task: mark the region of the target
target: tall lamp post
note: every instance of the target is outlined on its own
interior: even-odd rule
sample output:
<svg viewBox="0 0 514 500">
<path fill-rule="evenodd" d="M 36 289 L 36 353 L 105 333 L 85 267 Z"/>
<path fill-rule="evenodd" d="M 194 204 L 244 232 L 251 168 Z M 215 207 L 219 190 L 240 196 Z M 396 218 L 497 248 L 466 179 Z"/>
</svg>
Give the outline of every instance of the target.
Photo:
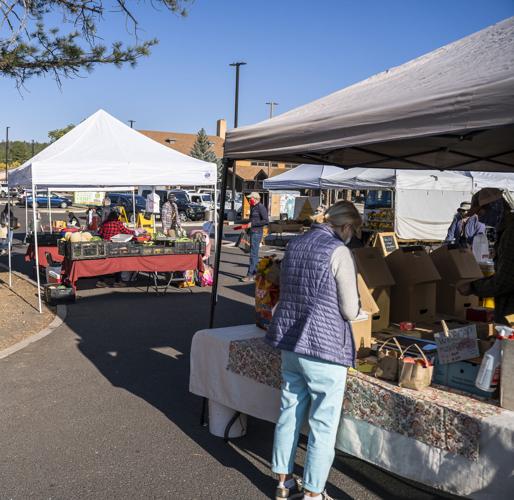
<svg viewBox="0 0 514 500">
<path fill-rule="evenodd" d="M 234 62 L 229 65 L 236 68 L 235 94 L 234 120 L 234 128 L 238 128 L 238 115 L 239 93 L 239 86 L 240 66 L 248 64 L 242 61 L 238 62 Z M 232 169 L 232 192 L 231 207 L 232 213 L 234 213 L 235 207 L 236 176 L 236 165 L 234 161 Z"/>
<path fill-rule="evenodd" d="M 266 106 L 267 104 L 269 107 L 269 118 L 270 120 L 273 116 L 274 107 L 278 105 L 280 103 L 275 102 L 272 100 L 268 101 L 270 102 L 266 102 Z M 271 169 L 271 161 L 268 161 L 268 178 L 270 177 Z"/>
</svg>

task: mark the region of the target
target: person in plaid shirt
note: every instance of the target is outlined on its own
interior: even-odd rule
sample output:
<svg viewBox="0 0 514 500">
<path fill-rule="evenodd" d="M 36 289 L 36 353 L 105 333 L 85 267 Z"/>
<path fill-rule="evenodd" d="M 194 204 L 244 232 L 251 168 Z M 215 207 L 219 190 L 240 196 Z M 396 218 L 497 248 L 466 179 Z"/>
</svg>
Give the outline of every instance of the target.
<svg viewBox="0 0 514 500">
<path fill-rule="evenodd" d="M 109 214 L 107 219 L 101 226 L 99 230 L 99 235 L 105 240 L 110 240 L 114 236 L 118 234 L 129 234 L 133 235 L 135 233 L 133 231 L 125 227 L 123 223 L 118 219 L 118 214 L 115 210 Z"/>
<path fill-rule="evenodd" d="M 486 217 L 492 213 L 498 221 L 496 225 L 497 237 L 494 249 L 494 260 L 495 274 L 489 277 L 466 283 L 457 288 L 462 295 L 476 295 L 480 297 L 495 297 L 495 322 L 507 325 L 506 316 L 514 313 L 514 214 L 510 206 L 502 197 L 502 191 L 496 188 L 485 188 L 477 193 L 478 204 L 476 209 L 479 213 L 479 217 Z"/>
<path fill-rule="evenodd" d="M 174 236 L 177 234 L 170 233 L 170 230 L 174 232 L 180 227 L 180 221 L 178 209 L 176 202 L 176 196 L 172 193 L 168 193 L 168 201 L 163 204 L 161 210 L 161 219 L 163 231 L 166 235 Z"/>
</svg>

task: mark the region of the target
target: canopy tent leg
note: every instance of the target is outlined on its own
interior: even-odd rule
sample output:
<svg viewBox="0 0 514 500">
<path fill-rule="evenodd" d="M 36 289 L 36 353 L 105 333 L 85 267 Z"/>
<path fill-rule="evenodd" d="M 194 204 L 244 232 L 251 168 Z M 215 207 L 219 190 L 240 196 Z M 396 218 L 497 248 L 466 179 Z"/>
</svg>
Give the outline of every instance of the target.
<svg viewBox="0 0 514 500">
<path fill-rule="evenodd" d="M 136 223 L 136 209 L 135 192 L 135 187 L 132 187 L 132 194 L 133 212 L 133 218 L 134 226 Z"/>
<path fill-rule="evenodd" d="M 213 218 L 215 231 L 214 232 L 213 245 L 211 245 L 211 248 L 214 247 L 216 253 L 216 243 L 217 241 L 216 234 L 219 216 L 218 215 L 217 205 L 218 197 L 217 183 L 215 184 L 214 185 L 214 213 Z M 221 207 L 220 205 L 220 209 L 221 211 Z M 210 239 L 210 235 L 209 233 L 209 237 Z"/>
<path fill-rule="evenodd" d="M 47 196 L 48 207 L 49 213 L 49 217 L 50 233 L 52 233 L 52 214 L 50 198 L 50 189 L 48 189 Z"/>
<path fill-rule="evenodd" d="M 11 227 L 11 197 L 9 188 L 8 184 L 8 196 L 7 200 L 8 208 L 8 221 L 7 228 L 8 250 L 8 259 L 9 275 L 8 273 L 9 281 L 9 287 L 12 288 L 12 255 L 11 257 L 12 249 L 12 239 L 13 235 L 12 233 L 13 229 Z"/>
<path fill-rule="evenodd" d="M 223 159 L 223 170 L 220 197 L 220 207 L 221 215 L 218 220 L 218 224 L 216 229 L 215 250 L 215 259 L 213 273 L 213 284 L 211 294 L 209 329 L 214 327 L 215 311 L 218 298 L 218 287 L 221 250 L 223 235 L 223 213 L 226 201 L 226 194 L 228 174 L 228 169 L 234 166 L 234 161 L 227 159 Z"/>
<path fill-rule="evenodd" d="M 34 246 L 35 258 L 36 272 L 38 295 L 38 305 L 39 313 L 42 313 L 41 292 L 40 279 L 39 262 L 38 245 L 36 223 L 37 225 L 36 219 L 36 215 L 35 200 L 34 195 L 36 186 L 33 183 L 32 187 L 33 199 L 32 209 L 33 217 L 34 239 Z"/>
<path fill-rule="evenodd" d="M 27 241 L 28 231 L 28 200 L 27 202 L 28 194 L 29 189 L 26 189 L 25 192 L 25 234 L 24 243 L 28 242 Z"/>
</svg>

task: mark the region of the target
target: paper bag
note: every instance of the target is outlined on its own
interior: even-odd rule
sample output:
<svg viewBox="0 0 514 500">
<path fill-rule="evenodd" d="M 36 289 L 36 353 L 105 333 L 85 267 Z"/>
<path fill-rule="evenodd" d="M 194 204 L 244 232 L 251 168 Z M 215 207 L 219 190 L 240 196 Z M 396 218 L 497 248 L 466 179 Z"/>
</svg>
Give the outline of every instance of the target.
<svg viewBox="0 0 514 500">
<path fill-rule="evenodd" d="M 417 344 L 413 344 L 404 350 L 399 360 L 399 386 L 402 387 L 417 390 L 422 390 L 431 385 L 433 371 L 433 367 Z M 406 357 L 407 352 L 413 349 L 417 349 L 422 358 Z"/>
<path fill-rule="evenodd" d="M 403 353 L 400 345 L 396 337 L 393 337 L 382 343 L 378 350 L 377 357 L 377 367 L 375 373 L 376 377 L 386 380 L 397 381 L 399 372 L 399 359 Z M 385 350 L 385 346 L 391 342 L 395 343 L 399 351 L 391 350 Z"/>
</svg>

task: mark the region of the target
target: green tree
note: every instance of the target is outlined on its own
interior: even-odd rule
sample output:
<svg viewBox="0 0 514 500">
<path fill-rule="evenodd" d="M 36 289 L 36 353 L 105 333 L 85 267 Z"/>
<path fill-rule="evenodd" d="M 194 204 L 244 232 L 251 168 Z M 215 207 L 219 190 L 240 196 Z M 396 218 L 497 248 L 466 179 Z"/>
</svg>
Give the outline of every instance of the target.
<svg viewBox="0 0 514 500">
<path fill-rule="evenodd" d="M 194 144 L 190 152 L 190 156 L 207 162 L 216 163 L 218 159 L 212 148 L 212 144 L 209 139 L 206 133 L 205 129 L 202 128 L 198 133 Z"/>
<path fill-rule="evenodd" d="M 217 173 L 218 181 L 219 183 L 221 178 L 222 172 L 222 160 L 216 157 L 216 155 L 212 148 L 212 144 L 209 139 L 204 128 L 202 128 L 198 133 L 194 144 L 190 152 L 190 156 L 205 161 L 217 164 Z"/>
<path fill-rule="evenodd" d="M 160 7 L 182 16 L 186 16 L 186 6 L 194 0 L 145 0 L 136 2 L 128 0 L 0 0 L 0 74 L 14 79 L 19 87 L 28 79 L 35 76 L 52 75 L 60 85 L 62 77 L 68 78 L 79 75 L 84 71 L 91 72 L 98 64 L 112 64 L 119 66 L 126 64 L 134 66 L 139 58 L 149 55 L 151 47 L 159 42 L 155 39 L 143 41 L 138 39 L 139 25 L 135 12 L 139 3 L 146 3 L 156 8 Z M 104 43 L 98 29 L 102 21 L 116 17 L 129 26 L 135 45 L 127 45 L 122 41 L 113 41 L 108 48 Z M 50 18 L 58 19 L 62 28 L 48 27 L 44 22 Z"/>
<path fill-rule="evenodd" d="M 48 136 L 50 140 L 50 143 L 52 143 L 59 139 L 64 135 L 75 127 L 75 125 L 73 124 L 68 124 L 67 126 L 61 129 L 58 129 L 52 130 L 48 132 Z"/>
</svg>

